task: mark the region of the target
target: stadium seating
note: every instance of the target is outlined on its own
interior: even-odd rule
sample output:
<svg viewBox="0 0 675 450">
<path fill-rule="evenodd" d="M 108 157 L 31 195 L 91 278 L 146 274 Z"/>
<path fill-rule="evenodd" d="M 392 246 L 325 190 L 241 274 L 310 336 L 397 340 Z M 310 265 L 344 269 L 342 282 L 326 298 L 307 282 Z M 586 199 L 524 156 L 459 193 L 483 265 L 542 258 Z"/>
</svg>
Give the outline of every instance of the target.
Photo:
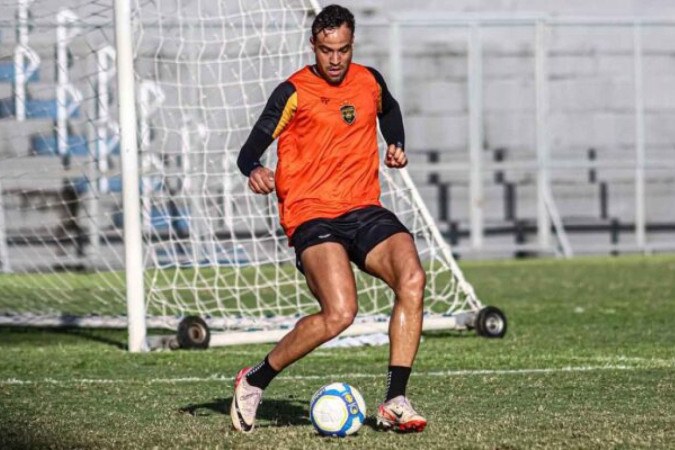
<svg viewBox="0 0 675 450">
<path fill-rule="evenodd" d="M 552 194 L 564 224 L 572 230 L 589 229 L 579 235 L 581 246 L 589 236 L 608 240 L 614 232 L 612 221 L 630 225 L 635 221 L 634 170 L 624 167 L 611 167 L 611 161 L 635 159 L 635 128 L 631 42 L 616 31 L 616 40 L 597 40 L 593 29 L 586 33 L 552 32 L 549 60 L 550 150 L 552 160 L 575 160 L 588 166 L 550 171 Z M 469 181 L 468 146 L 467 44 L 464 32 L 448 29 L 431 29 L 419 34 L 405 29 L 405 48 L 402 72 L 404 90 L 401 96 L 394 92 L 404 106 L 410 172 L 432 214 L 444 231 L 457 226 L 461 244 L 465 244 L 470 222 Z M 536 178 L 532 170 L 498 169 L 498 163 L 513 164 L 536 161 L 536 141 L 532 30 L 516 31 L 506 40 L 505 30 L 483 30 L 483 163 L 485 168 L 483 211 L 487 239 L 514 242 L 522 231 L 522 223 L 535 224 L 537 216 Z M 82 165 L 96 153 L 96 145 L 89 138 L 80 106 L 70 116 L 66 155 L 59 154 L 53 127 L 56 111 L 53 53 L 43 51 L 41 65 L 27 80 L 26 122 L 17 122 L 11 87 L 16 73 L 13 59 L 0 61 L 0 159 L 19 156 L 27 168 L 53 157 L 54 165 L 63 164 L 65 156 Z M 675 98 L 675 63 L 658 39 L 645 40 L 646 108 L 646 145 L 650 158 L 670 158 L 675 137 L 673 105 Z M 382 43 L 381 28 L 367 26 L 367 22 L 387 19 L 388 14 L 410 9 L 409 2 L 376 0 L 349 1 L 343 3 L 354 10 L 360 22 L 357 61 L 379 68 L 391 84 L 387 53 Z M 647 177 L 647 224 L 675 224 L 672 202 L 675 180 L 664 169 Z M 64 167 L 55 173 L 48 190 L 58 193 L 66 179 L 81 196 L 90 191 L 86 176 Z M 115 172 L 97 174 L 107 182 L 107 192 L 117 196 L 121 191 L 118 145 L 108 153 Z M 481 9 L 474 1 L 453 2 L 452 12 Z M 172 219 L 154 214 L 153 227 L 163 232 Z M 51 47 L 55 38 L 42 36 L 36 45 Z M 12 179 L 3 180 L 3 190 L 12 191 Z M 71 70 L 83 70 L 82 62 L 74 61 Z M 8 56 L 12 42 L 2 42 Z M 527 240 L 537 239 L 528 227 Z M 161 182 L 153 181 L 153 189 L 162 189 Z M 438 169 L 444 165 L 456 166 L 456 170 Z M 499 8 L 510 8 L 508 2 L 499 2 Z M 494 153 L 502 152 L 498 162 Z M 109 216 L 116 211 L 102 211 Z M 561 11 L 567 7 L 559 1 Z M 221 170 L 214 166 L 205 170 Z"/>
<path fill-rule="evenodd" d="M 15 65 L 14 61 L 0 61 L 0 83 L 12 83 L 15 78 Z M 39 68 L 29 76 L 27 80 L 29 82 L 35 82 L 40 81 L 40 73 Z"/>
</svg>

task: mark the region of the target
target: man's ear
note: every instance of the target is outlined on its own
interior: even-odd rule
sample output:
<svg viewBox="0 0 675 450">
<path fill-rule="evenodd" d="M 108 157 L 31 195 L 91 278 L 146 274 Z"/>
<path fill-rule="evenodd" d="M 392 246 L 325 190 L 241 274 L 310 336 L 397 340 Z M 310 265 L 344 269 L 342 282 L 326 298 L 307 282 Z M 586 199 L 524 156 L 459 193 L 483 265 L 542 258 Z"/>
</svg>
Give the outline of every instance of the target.
<svg viewBox="0 0 675 450">
<path fill-rule="evenodd" d="M 309 41 L 313 51 L 315 51 L 315 41 L 314 36 L 310 36 L 310 37 Z"/>
</svg>

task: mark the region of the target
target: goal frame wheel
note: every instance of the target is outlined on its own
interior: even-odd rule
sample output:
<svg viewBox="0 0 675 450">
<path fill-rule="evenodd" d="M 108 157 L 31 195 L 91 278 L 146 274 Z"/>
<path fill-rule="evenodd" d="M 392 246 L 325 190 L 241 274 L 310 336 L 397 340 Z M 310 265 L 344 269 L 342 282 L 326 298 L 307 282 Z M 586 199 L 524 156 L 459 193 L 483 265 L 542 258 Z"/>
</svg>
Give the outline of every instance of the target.
<svg viewBox="0 0 675 450">
<path fill-rule="evenodd" d="M 486 306 L 481 309 L 476 316 L 474 326 L 477 335 L 487 338 L 503 338 L 506 333 L 508 324 L 506 316 L 500 309 L 493 306 Z"/>
<path fill-rule="evenodd" d="M 177 332 L 177 338 L 180 349 L 207 349 L 209 346 L 211 335 L 210 329 L 204 320 L 198 316 L 188 316 L 183 318 L 179 324 Z"/>
</svg>

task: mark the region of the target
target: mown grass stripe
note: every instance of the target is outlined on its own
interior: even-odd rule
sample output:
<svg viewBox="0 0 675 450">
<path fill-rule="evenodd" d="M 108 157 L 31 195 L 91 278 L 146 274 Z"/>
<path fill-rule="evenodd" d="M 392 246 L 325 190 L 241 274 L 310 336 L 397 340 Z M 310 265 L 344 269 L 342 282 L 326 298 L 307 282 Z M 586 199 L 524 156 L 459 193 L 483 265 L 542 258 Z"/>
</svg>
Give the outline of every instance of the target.
<svg viewBox="0 0 675 450">
<path fill-rule="evenodd" d="M 610 371 L 639 370 L 646 370 L 664 368 L 675 368 L 675 365 L 661 363 L 653 365 L 636 365 L 608 364 L 600 366 L 569 366 L 554 368 L 495 369 L 413 372 L 411 376 L 420 377 L 438 377 L 500 375 L 517 375 L 542 374 L 599 371 L 606 370 Z M 214 375 L 206 377 L 152 378 L 147 380 L 137 379 L 81 379 L 61 380 L 48 378 L 37 380 L 8 379 L 0 380 L 0 385 L 34 385 L 45 384 L 58 385 L 81 384 L 162 384 L 185 383 L 195 383 L 221 381 L 228 382 L 232 381 L 232 376 L 227 375 Z M 348 374 L 331 374 L 329 378 L 375 378 L 384 376 L 380 373 L 352 373 Z M 294 381 L 327 379 L 327 375 L 297 375 L 293 376 L 280 376 L 279 380 Z"/>
</svg>

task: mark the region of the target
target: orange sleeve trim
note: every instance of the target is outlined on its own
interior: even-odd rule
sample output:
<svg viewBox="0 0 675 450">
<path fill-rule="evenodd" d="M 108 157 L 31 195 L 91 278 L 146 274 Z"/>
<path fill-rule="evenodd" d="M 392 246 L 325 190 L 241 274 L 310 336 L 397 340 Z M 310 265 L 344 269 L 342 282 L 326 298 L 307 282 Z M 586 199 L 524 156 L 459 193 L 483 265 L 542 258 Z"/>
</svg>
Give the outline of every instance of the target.
<svg viewBox="0 0 675 450">
<path fill-rule="evenodd" d="M 276 128 L 273 133 L 273 138 L 277 138 L 282 132 L 294 116 L 297 109 L 297 92 L 294 92 L 289 98 L 286 103 Z"/>
</svg>

